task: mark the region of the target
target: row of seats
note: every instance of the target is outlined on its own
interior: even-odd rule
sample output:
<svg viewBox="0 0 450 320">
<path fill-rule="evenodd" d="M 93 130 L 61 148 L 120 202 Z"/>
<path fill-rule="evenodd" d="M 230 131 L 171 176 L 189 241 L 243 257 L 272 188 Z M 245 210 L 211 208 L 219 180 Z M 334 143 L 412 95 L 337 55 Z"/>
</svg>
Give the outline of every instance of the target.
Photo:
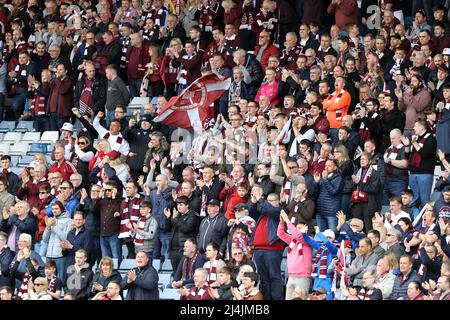
<svg viewBox="0 0 450 320">
<path fill-rule="evenodd" d="M 19 121 L 16 126 L 16 121 L 7 121 L 3 120 L 5 121 L 0 122 L 0 132 L 4 132 L 3 133 L 11 131 L 24 132 L 29 132 L 33 130 L 33 121 Z"/>
</svg>

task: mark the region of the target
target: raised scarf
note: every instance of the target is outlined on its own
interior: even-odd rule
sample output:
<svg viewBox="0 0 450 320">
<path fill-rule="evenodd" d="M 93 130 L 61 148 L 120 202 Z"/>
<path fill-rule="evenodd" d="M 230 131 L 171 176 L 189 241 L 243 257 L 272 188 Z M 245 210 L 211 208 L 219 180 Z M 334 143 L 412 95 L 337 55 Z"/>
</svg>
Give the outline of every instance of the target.
<svg viewBox="0 0 450 320">
<path fill-rule="evenodd" d="M 316 277 L 318 276 L 319 278 L 324 279 L 327 277 L 327 261 L 328 249 L 326 246 L 322 245 L 317 251 L 315 261 L 313 267 L 313 271 L 311 275 L 311 276 Z M 318 265 L 319 267 L 319 274 L 318 271 Z"/>
<path fill-rule="evenodd" d="M 139 232 L 140 231 L 144 231 L 145 229 L 145 225 L 147 218 L 150 218 L 150 215 L 145 217 L 141 216 L 139 218 L 138 224 L 137 224 Z M 137 232 L 134 238 L 134 242 L 135 246 L 141 246 L 144 244 L 144 240 L 143 236 L 138 233 Z"/>
<path fill-rule="evenodd" d="M 120 229 L 119 238 L 126 238 L 130 237 L 130 234 L 126 224 L 130 222 L 131 223 L 139 221 L 140 217 L 140 212 L 139 210 L 142 199 L 141 195 L 138 192 L 132 200 L 127 197 L 122 201 L 121 208 L 121 212 L 122 212 L 121 216 Z M 129 209 L 131 205 L 131 212 Z"/>
<path fill-rule="evenodd" d="M 411 153 L 410 160 L 410 168 L 413 168 L 420 169 L 421 161 L 422 163 L 422 158 L 419 151 L 413 149 Z M 424 144 L 426 140 L 431 134 L 432 133 L 427 133 L 421 137 L 420 138 L 418 141 L 420 148 L 423 148 Z"/>
</svg>

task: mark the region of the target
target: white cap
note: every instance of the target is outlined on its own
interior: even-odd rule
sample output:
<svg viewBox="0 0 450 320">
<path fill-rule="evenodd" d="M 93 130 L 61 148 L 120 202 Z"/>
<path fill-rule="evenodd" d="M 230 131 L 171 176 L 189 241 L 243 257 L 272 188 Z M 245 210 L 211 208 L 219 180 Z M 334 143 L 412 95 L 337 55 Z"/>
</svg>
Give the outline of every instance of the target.
<svg viewBox="0 0 450 320">
<path fill-rule="evenodd" d="M 68 131 L 73 132 L 73 125 L 71 123 L 65 122 L 67 123 L 64 123 L 61 129 L 61 130 L 65 130 Z"/>
<path fill-rule="evenodd" d="M 35 167 L 39 164 L 36 160 L 32 160 L 34 161 L 31 161 L 27 167 L 30 168 L 34 168 L 32 169 L 37 168 Z"/>
<path fill-rule="evenodd" d="M 442 54 L 445 55 L 450 55 L 450 48 L 444 48 Z"/>
<path fill-rule="evenodd" d="M 334 241 L 335 237 L 335 233 L 330 229 L 327 229 L 321 233 L 326 237 L 331 237 Z"/>
</svg>

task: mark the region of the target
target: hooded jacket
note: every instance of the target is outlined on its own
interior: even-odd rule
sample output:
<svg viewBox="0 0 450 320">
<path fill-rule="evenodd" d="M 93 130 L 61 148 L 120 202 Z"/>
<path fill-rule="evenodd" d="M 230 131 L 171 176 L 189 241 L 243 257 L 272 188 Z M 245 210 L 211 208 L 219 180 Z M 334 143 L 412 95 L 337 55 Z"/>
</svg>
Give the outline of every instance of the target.
<svg viewBox="0 0 450 320">
<path fill-rule="evenodd" d="M 61 241 L 66 240 L 71 227 L 72 220 L 67 212 L 64 212 L 56 218 L 56 224 L 50 228 L 52 229 L 46 228 L 43 234 L 43 239 L 48 245 L 46 255 L 47 258 L 59 258 L 63 256 L 61 245 Z"/>
</svg>

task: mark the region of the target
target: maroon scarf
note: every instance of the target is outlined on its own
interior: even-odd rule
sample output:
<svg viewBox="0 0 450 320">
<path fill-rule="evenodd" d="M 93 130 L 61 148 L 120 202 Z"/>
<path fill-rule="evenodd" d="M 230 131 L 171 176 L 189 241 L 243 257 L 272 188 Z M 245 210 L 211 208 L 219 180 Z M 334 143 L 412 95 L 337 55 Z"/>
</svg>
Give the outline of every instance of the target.
<svg viewBox="0 0 450 320">
<path fill-rule="evenodd" d="M 194 255 L 191 259 L 189 265 L 189 274 L 190 278 L 192 278 L 195 270 L 194 269 L 194 265 L 196 260 L 198 256 L 198 251 L 196 251 Z M 186 280 L 188 275 L 187 272 L 187 267 L 189 258 L 187 257 L 185 257 L 182 268 L 182 280 Z"/>
<path fill-rule="evenodd" d="M 362 287 L 358 294 L 358 298 L 361 300 L 370 300 L 372 295 L 374 291 L 373 289 L 366 290 L 363 288 Z"/>
<path fill-rule="evenodd" d="M 296 239 L 292 239 L 289 245 L 288 250 L 288 254 L 290 254 L 293 249 L 296 248 L 297 251 L 299 256 L 303 256 L 302 243 L 300 242 Z"/>
<path fill-rule="evenodd" d="M 138 226 L 138 230 L 143 231 L 145 230 L 145 222 L 146 224 L 147 217 L 141 216 L 139 217 Z M 135 246 L 142 246 L 144 243 L 144 239 L 141 235 L 137 233 L 134 238 L 134 242 Z"/>
<path fill-rule="evenodd" d="M 214 261 L 211 264 L 211 261 L 209 261 L 210 267 L 209 265 L 207 281 L 209 285 L 213 283 L 217 280 L 217 266 L 220 259 L 220 254 L 217 254 L 217 255 Z"/>
<path fill-rule="evenodd" d="M 401 149 L 403 146 L 399 148 L 397 148 L 392 145 L 387 149 L 386 153 L 387 157 L 393 159 L 389 156 L 392 154 L 395 154 L 395 158 L 397 158 L 398 154 L 399 154 Z M 395 167 L 390 164 L 387 164 L 386 168 L 386 172 L 388 175 L 392 175 L 395 168 Z"/>
<path fill-rule="evenodd" d="M 126 238 L 130 237 L 129 231 L 126 225 L 129 221 L 131 223 L 140 221 L 140 212 L 139 210 L 142 199 L 140 194 L 136 194 L 136 195 L 131 201 L 128 197 L 122 201 L 121 208 L 121 213 L 122 211 L 121 218 L 120 231 L 119 238 Z M 131 206 L 131 212 L 130 209 L 130 204 Z"/>
<path fill-rule="evenodd" d="M 414 148 L 411 153 L 410 162 L 410 168 L 413 168 L 420 169 L 422 158 L 419 151 L 416 151 Z M 423 146 L 428 137 L 432 134 L 429 133 L 426 133 L 426 134 L 419 138 L 418 143 L 419 144 L 422 149 L 423 147 Z M 414 147 L 412 146 L 411 146 L 412 148 Z"/>
<path fill-rule="evenodd" d="M 327 274 L 327 261 L 328 249 L 326 246 L 322 245 L 317 251 L 315 261 L 313 267 L 313 272 L 310 276 L 319 276 L 319 278 L 326 278 Z M 319 267 L 319 274 L 318 271 L 318 265 Z"/>
<path fill-rule="evenodd" d="M 27 272 L 23 277 L 19 291 L 19 292 L 16 299 L 19 300 L 23 300 L 26 293 L 27 294 L 28 292 L 28 285 L 29 281 L 33 281 L 32 280 L 31 274 L 30 274 Z"/>
<path fill-rule="evenodd" d="M 93 110 L 94 103 L 93 92 L 93 86 L 94 80 L 85 79 L 85 85 L 81 93 L 80 98 L 79 104 L 80 108 L 80 113 L 91 113 Z"/>
</svg>

